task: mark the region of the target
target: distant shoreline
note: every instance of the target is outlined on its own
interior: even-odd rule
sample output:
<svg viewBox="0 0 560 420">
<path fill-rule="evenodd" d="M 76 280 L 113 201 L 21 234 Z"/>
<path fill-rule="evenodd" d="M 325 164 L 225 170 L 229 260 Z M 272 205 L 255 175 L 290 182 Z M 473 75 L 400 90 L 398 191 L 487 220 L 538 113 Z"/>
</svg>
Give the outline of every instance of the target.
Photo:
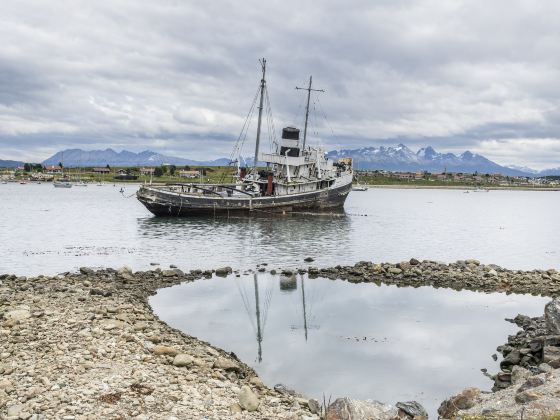
<svg viewBox="0 0 560 420">
<path fill-rule="evenodd" d="M 461 190 L 470 191 L 478 189 L 472 186 L 463 186 L 455 185 L 451 186 L 441 185 L 435 185 L 431 186 L 427 185 L 413 185 L 391 184 L 362 184 L 369 188 L 384 189 L 433 189 L 456 190 Z M 560 191 L 560 187 L 534 187 L 522 186 L 518 187 L 504 186 L 491 186 L 482 188 L 482 190 L 500 190 L 523 191 Z"/>
</svg>

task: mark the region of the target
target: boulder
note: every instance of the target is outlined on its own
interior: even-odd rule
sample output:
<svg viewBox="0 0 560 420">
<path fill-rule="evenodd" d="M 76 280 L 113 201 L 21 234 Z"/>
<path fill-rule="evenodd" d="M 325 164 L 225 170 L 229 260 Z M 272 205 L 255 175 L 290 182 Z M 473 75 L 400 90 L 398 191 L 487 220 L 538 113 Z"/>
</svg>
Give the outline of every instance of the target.
<svg viewBox="0 0 560 420">
<path fill-rule="evenodd" d="M 86 275 L 90 275 L 94 274 L 94 270 L 88 267 L 80 267 L 79 269 L 80 273 Z"/>
<path fill-rule="evenodd" d="M 173 365 L 179 367 L 187 367 L 193 364 L 194 360 L 195 359 L 191 356 L 187 354 L 177 354 L 174 359 L 173 361 Z"/>
<path fill-rule="evenodd" d="M 401 262 L 397 264 L 397 267 L 404 271 L 409 269 L 411 268 L 411 264 L 408 262 Z"/>
<path fill-rule="evenodd" d="M 521 362 L 521 355 L 519 351 L 520 350 L 514 350 L 507 354 L 507 355 L 500 363 L 500 368 L 503 369 L 511 369 L 512 366 L 517 365 Z"/>
<path fill-rule="evenodd" d="M 560 347 L 552 346 L 548 346 L 548 345 L 543 347 L 543 362 L 547 363 L 556 360 L 560 358 Z"/>
<path fill-rule="evenodd" d="M 543 377 L 539 376 L 533 376 L 531 377 L 530 377 L 521 385 L 517 391 L 517 393 L 520 393 L 525 391 L 545 384 L 546 380 Z"/>
<path fill-rule="evenodd" d="M 467 388 L 460 393 L 456 395 L 449 398 L 442 403 L 438 409 L 438 413 L 441 419 L 453 419 L 459 410 L 466 410 L 473 407 L 476 403 L 477 398 L 480 394 L 480 390 L 477 388 Z"/>
<path fill-rule="evenodd" d="M 422 405 L 415 401 L 410 401 L 406 402 L 397 402 L 396 407 L 405 414 L 415 419 L 428 419 L 428 413 Z"/>
<path fill-rule="evenodd" d="M 515 395 L 515 401 L 520 404 L 524 404 L 538 399 L 542 396 L 541 395 L 535 392 L 530 390 L 526 390 Z"/>
<path fill-rule="evenodd" d="M 523 382 L 531 375 L 530 371 L 522 367 L 518 366 L 513 366 L 511 373 L 511 380 L 512 384 L 518 384 Z"/>
<path fill-rule="evenodd" d="M 228 267 L 224 267 L 218 268 L 215 270 L 215 274 L 218 276 L 224 277 L 232 273 L 233 272 L 232 268 L 227 266 Z"/>
<path fill-rule="evenodd" d="M 391 406 L 376 401 L 366 400 L 368 401 L 353 400 L 346 398 L 339 398 L 332 403 L 328 408 L 326 418 L 326 420 L 391 420 L 398 417 L 398 410 Z"/>
<path fill-rule="evenodd" d="M 411 258 L 409 262 L 410 265 L 415 266 L 420 264 L 420 261 L 414 258 Z"/>
<path fill-rule="evenodd" d="M 243 409 L 250 412 L 256 411 L 258 408 L 260 403 L 259 399 L 255 393 L 245 384 L 241 389 L 240 393 L 238 394 L 239 406 Z"/>
<path fill-rule="evenodd" d="M 545 306 L 545 310 L 544 315 L 548 334 L 553 334 L 555 335 L 560 334 L 560 299 L 554 299 Z"/>
<path fill-rule="evenodd" d="M 402 273 L 402 270 L 400 268 L 394 267 L 390 267 L 388 270 L 389 273 L 397 275 Z"/>
<path fill-rule="evenodd" d="M 228 371 L 239 371 L 241 370 L 238 364 L 229 359 L 222 357 L 218 357 L 214 362 L 213 367 L 218 369 L 222 369 Z"/>
</svg>

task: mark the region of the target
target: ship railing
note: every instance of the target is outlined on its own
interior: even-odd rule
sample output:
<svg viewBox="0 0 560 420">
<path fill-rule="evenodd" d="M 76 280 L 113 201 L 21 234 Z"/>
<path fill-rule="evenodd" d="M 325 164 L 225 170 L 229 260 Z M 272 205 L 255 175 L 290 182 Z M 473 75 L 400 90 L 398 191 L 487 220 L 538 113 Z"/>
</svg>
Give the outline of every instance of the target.
<svg viewBox="0 0 560 420">
<path fill-rule="evenodd" d="M 183 187 L 186 186 L 200 190 L 204 192 L 207 192 L 223 197 L 220 193 L 208 187 L 212 187 L 212 186 L 227 190 L 229 191 L 236 192 L 247 195 L 254 198 L 257 194 L 246 191 L 240 190 L 235 186 L 221 185 L 214 185 L 210 184 L 210 185 L 205 184 L 205 188 L 197 184 L 187 183 L 171 183 L 166 185 L 171 187 L 175 186 L 179 186 Z"/>
</svg>

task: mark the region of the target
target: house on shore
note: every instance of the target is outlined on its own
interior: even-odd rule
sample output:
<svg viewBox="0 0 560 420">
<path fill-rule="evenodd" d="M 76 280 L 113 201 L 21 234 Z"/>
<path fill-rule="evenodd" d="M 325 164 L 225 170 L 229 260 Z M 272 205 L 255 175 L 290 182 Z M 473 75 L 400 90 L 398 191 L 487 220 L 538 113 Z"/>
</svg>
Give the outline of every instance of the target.
<svg viewBox="0 0 560 420">
<path fill-rule="evenodd" d="M 44 167 L 43 173 L 50 174 L 58 174 L 62 173 L 62 169 L 60 166 L 56 165 L 49 165 Z"/>
<path fill-rule="evenodd" d="M 196 170 L 180 170 L 179 172 L 179 176 L 183 178 L 197 178 L 201 175 L 200 171 Z"/>
</svg>

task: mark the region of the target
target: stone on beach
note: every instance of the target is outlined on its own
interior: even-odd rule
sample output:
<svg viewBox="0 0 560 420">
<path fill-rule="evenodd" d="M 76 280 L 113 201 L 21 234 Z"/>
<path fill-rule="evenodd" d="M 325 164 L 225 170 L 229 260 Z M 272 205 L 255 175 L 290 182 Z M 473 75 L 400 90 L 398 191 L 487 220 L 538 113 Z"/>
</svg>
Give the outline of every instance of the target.
<svg viewBox="0 0 560 420">
<path fill-rule="evenodd" d="M 194 358 L 191 356 L 187 354 L 177 354 L 174 359 L 173 361 L 173 365 L 179 367 L 186 367 L 191 366 L 194 362 Z"/>
<path fill-rule="evenodd" d="M 226 267 L 217 268 L 214 273 L 218 276 L 222 276 L 224 277 L 232 273 L 233 271 L 231 267 L 228 266 Z"/>
<path fill-rule="evenodd" d="M 251 412 L 257 410 L 260 404 L 259 398 L 257 396 L 246 384 L 241 389 L 241 390 L 238 396 L 239 400 L 239 404 L 241 408 L 247 411 Z"/>
<path fill-rule="evenodd" d="M 157 355 L 166 355 L 175 356 L 178 354 L 178 350 L 172 347 L 161 345 L 157 345 L 153 347 L 152 352 Z"/>
<path fill-rule="evenodd" d="M 554 299 L 545 306 L 545 317 L 547 332 L 553 335 L 560 335 L 560 299 Z"/>
<path fill-rule="evenodd" d="M 240 369 L 239 365 L 231 360 L 224 357 L 220 357 L 215 360 L 215 361 L 213 365 L 214 368 L 222 369 L 228 371 L 239 371 Z"/>
<path fill-rule="evenodd" d="M 477 388 L 467 388 L 460 393 L 456 395 L 449 398 L 442 403 L 438 409 L 438 413 L 442 419 L 453 419 L 459 410 L 466 410 L 473 407 L 476 404 L 477 398 L 480 394 L 480 390 Z"/>
<path fill-rule="evenodd" d="M 22 321 L 31 317 L 31 312 L 27 309 L 15 309 L 17 310 L 8 311 L 4 316 L 7 320 L 18 321 Z"/>
</svg>

